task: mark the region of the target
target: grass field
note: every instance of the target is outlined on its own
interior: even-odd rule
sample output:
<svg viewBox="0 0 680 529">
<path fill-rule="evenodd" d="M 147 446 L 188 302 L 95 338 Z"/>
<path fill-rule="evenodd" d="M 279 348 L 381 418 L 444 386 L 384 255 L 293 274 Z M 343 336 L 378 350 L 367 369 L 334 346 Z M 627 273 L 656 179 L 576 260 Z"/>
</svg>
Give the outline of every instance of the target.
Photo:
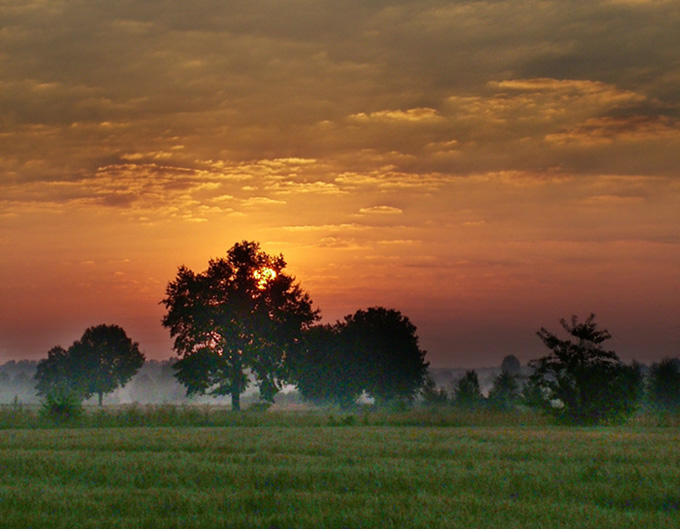
<svg viewBox="0 0 680 529">
<path fill-rule="evenodd" d="M 324 417 L 286 423 L 281 419 L 250 426 L 245 423 L 231 427 L 113 427 L 0 429 L 0 528 L 163 528 L 198 527 L 283 529 L 288 528 L 676 528 L 680 526 L 680 430 L 673 428 L 622 427 L 581 429 L 539 425 L 494 427 L 381 425 Z"/>
</svg>

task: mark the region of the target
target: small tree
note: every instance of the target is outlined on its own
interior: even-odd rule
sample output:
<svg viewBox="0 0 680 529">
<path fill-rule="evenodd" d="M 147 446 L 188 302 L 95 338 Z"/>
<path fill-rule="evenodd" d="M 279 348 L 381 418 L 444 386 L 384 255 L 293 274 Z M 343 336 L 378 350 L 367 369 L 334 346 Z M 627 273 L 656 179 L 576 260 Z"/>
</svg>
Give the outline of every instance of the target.
<svg viewBox="0 0 680 529">
<path fill-rule="evenodd" d="M 313 310 L 309 297 L 284 270 L 286 263 L 283 256 L 271 256 L 261 250 L 258 243 L 245 241 L 234 245 L 223 259 L 210 260 L 207 270 L 197 274 L 182 265 L 179 270 L 176 279 L 168 284 L 164 303 L 167 312 L 162 321 L 174 339 L 174 349 L 180 358 L 174 365 L 177 379 L 187 388 L 187 394 L 231 395 L 233 410 L 240 410 L 240 396 L 247 386 L 247 369 L 256 377 L 262 399 L 270 402 L 286 376 L 284 360 L 299 347 L 305 329 L 318 319 L 318 312 Z"/>
<path fill-rule="evenodd" d="M 652 364 L 649 370 L 647 382 L 647 397 L 651 404 L 656 410 L 664 412 L 680 412 L 680 359 L 665 358 L 661 362 Z"/>
<path fill-rule="evenodd" d="M 602 343 L 611 338 L 609 331 L 598 329 L 592 313 L 585 322 L 579 323 L 577 317 L 573 316 L 570 322 L 560 320 L 563 328 L 571 338 L 561 339 L 542 327 L 537 334 L 551 352 L 548 356 L 533 360 L 528 364 L 533 370 L 529 383 L 534 395 L 543 395 L 542 406 L 558 418 L 567 422 L 579 424 L 592 424 L 624 417 L 632 412 L 639 396 L 642 381 L 639 365 L 626 366 L 622 364 L 615 353 L 602 347 Z"/>
<path fill-rule="evenodd" d="M 506 410 L 512 409 L 520 401 L 521 395 L 521 390 L 517 375 L 513 375 L 507 369 L 502 369 L 500 373 L 494 378 L 493 384 L 488 397 L 489 404 L 497 409 Z"/>
<path fill-rule="evenodd" d="M 86 396 L 84 389 L 77 386 L 77 382 L 73 374 L 73 367 L 69 352 L 60 346 L 56 346 L 48 351 L 47 358 L 38 362 L 35 377 L 37 394 L 42 397 L 42 413 L 51 419 L 58 421 L 68 420 L 77 417 L 82 409 L 82 402 Z"/>
<path fill-rule="evenodd" d="M 55 346 L 48 351 L 47 358 L 39 361 L 37 365 L 35 377 L 37 394 L 43 398 L 50 394 L 79 393 L 81 400 L 85 397 L 85 393 L 81 388 L 76 388 L 76 382 L 73 371 L 73 364 L 69 352 L 60 346 Z"/>
<path fill-rule="evenodd" d="M 520 361 L 516 356 L 512 355 L 508 355 L 503 358 L 501 366 L 501 370 L 507 372 L 511 375 L 520 375 L 521 369 L 521 365 Z"/>
<path fill-rule="evenodd" d="M 421 389 L 421 395 L 425 404 L 429 406 L 440 406 L 446 404 L 448 401 L 448 394 L 445 388 L 438 387 L 433 377 L 428 373 Z"/>
<path fill-rule="evenodd" d="M 103 395 L 109 393 L 126 384 L 143 365 L 146 357 L 140 352 L 138 344 L 130 339 L 122 328 L 116 325 L 99 325 L 87 329 L 81 338 L 72 345 L 68 352 L 70 368 L 76 383 L 76 387 L 83 389 L 86 397 L 97 395 L 99 406 L 103 404 Z"/>
<path fill-rule="evenodd" d="M 139 351 L 138 344 L 129 339 L 124 330 L 116 325 L 100 325 L 86 329 L 80 340 L 75 342 L 66 350 L 59 346 L 49 349 L 47 358 L 38 363 L 35 377 L 38 394 L 53 403 L 68 402 L 70 406 L 73 401 L 81 401 L 97 394 L 99 405 L 102 405 L 103 395 L 125 385 L 144 363 L 146 357 Z"/>
<path fill-rule="evenodd" d="M 481 391 L 477 373 L 473 370 L 468 370 L 460 380 L 454 385 L 454 404 L 463 407 L 472 408 L 480 406 L 484 402 L 484 397 Z"/>
</svg>

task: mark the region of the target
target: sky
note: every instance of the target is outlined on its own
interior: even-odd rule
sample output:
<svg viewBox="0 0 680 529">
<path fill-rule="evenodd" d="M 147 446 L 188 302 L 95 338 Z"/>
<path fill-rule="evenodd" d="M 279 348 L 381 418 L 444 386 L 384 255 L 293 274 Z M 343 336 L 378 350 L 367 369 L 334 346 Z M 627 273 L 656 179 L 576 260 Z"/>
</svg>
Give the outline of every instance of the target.
<svg viewBox="0 0 680 529">
<path fill-rule="evenodd" d="M 259 241 L 266 252 L 284 255 L 292 273 L 329 323 L 371 305 L 398 309 L 413 322 L 432 367 L 494 366 L 511 353 L 524 362 L 547 353 L 535 332 L 542 327 L 558 332 L 560 318 L 596 316 L 596 321 L 614 336 L 608 344 L 622 359 L 648 362 L 680 354 L 680 4 L 677 0 L 515 0 L 493 1 L 379 0 L 143 0 L 0 0 L 0 360 L 43 358 L 53 345 L 69 346 L 89 325 L 120 324 L 150 359 L 173 357 L 170 336 L 162 324 L 164 290 L 182 264 L 198 272 L 240 240 Z"/>
</svg>

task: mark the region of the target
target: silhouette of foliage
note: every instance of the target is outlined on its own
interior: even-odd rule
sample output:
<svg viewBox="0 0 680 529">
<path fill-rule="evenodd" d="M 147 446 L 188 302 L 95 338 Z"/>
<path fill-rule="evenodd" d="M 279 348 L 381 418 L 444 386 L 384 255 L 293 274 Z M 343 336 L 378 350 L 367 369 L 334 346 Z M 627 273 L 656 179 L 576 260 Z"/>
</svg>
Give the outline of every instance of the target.
<svg viewBox="0 0 680 529">
<path fill-rule="evenodd" d="M 143 365 L 145 361 L 144 355 L 140 352 L 138 344 L 130 339 L 122 328 L 116 325 L 99 325 L 87 329 L 81 338 L 72 345 L 68 352 L 74 373 L 78 380 L 78 386 L 84 388 L 86 396 L 98 395 L 98 405 L 102 405 L 103 395 L 111 392 L 119 387 L 123 387 Z"/>
<path fill-rule="evenodd" d="M 354 403 L 363 391 L 361 364 L 356 355 L 357 351 L 349 347 L 347 341 L 342 333 L 342 325 L 335 325 L 320 325 L 310 328 L 305 335 L 304 346 L 300 348 L 297 355 L 290 357 L 288 361 L 299 392 L 305 400 L 317 403 L 330 403 L 339 405 L 345 409 Z"/>
<path fill-rule="evenodd" d="M 542 406 L 559 419 L 573 424 L 594 424 L 623 418 L 633 412 L 643 383 L 639 364 L 625 366 L 613 351 L 605 350 L 601 344 L 612 337 L 608 331 L 598 329 L 592 313 L 585 322 L 579 324 L 577 316 L 573 316 L 570 322 L 560 320 L 562 327 L 571 338 L 561 339 L 543 327 L 536 333 L 551 352 L 548 356 L 533 360 L 529 364 L 533 371 L 529 378 L 535 396 L 542 396 Z"/>
<path fill-rule="evenodd" d="M 484 397 L 481 391 L 478 376 L 475 370 L 468 370 L 460 380 L 454 385 L 454 405 L 473 408 L 481 405 L 484 401 Z"/>
<path fill-rule="evenodd" d="M 76 381 L 73 371 L 73 363 L 68 351 L 60 346 L 55 346 L 48 351 L 47 358 L 40 361 L 37 366 L 35 375 L 36 385 L 36 389 L 39 396 L 45 397 L 50 394 L 61 394 L 73 392 L 80 393 L 81 399 L 85 397 L 85 392 L 76 387 Z"/>
<path fill-rule="evenodd" d="M 353 315 L 347 316 L 341 326 L 341 331 L 346 348 L 354 358 L 358 358 L 364 390 L 379 402 L 386 402 L 400 400 L 410 401 L 416 396 L 426 379 L 428 363 L 425 359 L 426 352 L 420 349 L 415 326 L 397 310 L 380 307 L 374 307 L 366 310 L 358 310 Z"/>
<path fill-rule="evenodd" d="M 652 407 L 661 412 L 671 412 L 676 413 L 680 412 L 680 360 L 676 358 L 666 358 L 659 362 L 652 364 L 649 370 L 647 382 L 647 397 Z"/>
<path fill-rule="evenodd" d="M 503 368 L 499 374 L 494 379 L 492 387 L 489 393 L 488 400 L 490 405 L 495 408 L 503 410 L 508 410 L 514 408 L 516 404 L 520 401 L 521 395 L 521 387 L 518 380 L 518 376 Z"/>
<path fill-rule="evenodd" d="M 433 377 L 428 374 L 425 379 L 421 391 L 421 395 L 425 404 L 431 406 L 438 406 L 446 404 L 448 401 L 448 395 L 445 388 L 438 388 Z"/>
<path fill-rule="evenodd" d="M 304 330 L 318 319 L 318 312 L 312 309 L 310 298 L 284 270 L 286 263 L 282 255 L 272 256 L 261 250 L 258 243 L 243 241 L 229 249 L 225 258 L 210 260 L 205 272 L 195 273 L 184 266 L 180 266 L 176 279 L 168 284 L 164 303 L 167 312 L 162 321 L 174 339 L 174 349 L 180 358 L 174 365 L 177 379 L 187 388 L 187 394 L 231 395 L 233 409 L 240 409 L 240 396 L 247 386 L 246 368 L 256 377 L 263 401 L 272 401 L 285 376 L 284 359 L 298 347 Z"/>
<path fill-rule="evenodd" d="M 521 364 L 519 360 L 516 356 L 512 355 L 508 355 L 503 358 L 501 366 L 501 370 L 507 372 L 511 375 L 519 375 L 521 371 Z"/>
<path fill-rule="evenodd" d="M 58 346 L 48 351 L 48 357 L 38 363 L 35 376 L 37 393 L 43 397 L 66 398 L 76 398 L 85 399 L 97 394 L 99 405 L 102 405 L 103 395 L 125 385 L 144 363 L 145 357 L 139 350 L 138 344 L 132 341 L 121 327 L 114 325 L 99 325 L 87 329 L 79 341 L 74 342 L 67 351 Z"/>
<path fill-rule="evenodd" d="M 305 346 L 298 351 L 298 355 L 289 359 L 300 393 L 308 400 L 334 403 L 347 406 L 355 402 L 358 396 L 365 392 L 382 404 L 400 401 L 409 402 L 416 396 L 426 379 L 428 363 L 424 359 L 426 353 L 420 349 L 415 326 L 397 310 L 375 307 L 351 314 L 332 325 L 316 326 L 307 333 Z"/>
</svg>

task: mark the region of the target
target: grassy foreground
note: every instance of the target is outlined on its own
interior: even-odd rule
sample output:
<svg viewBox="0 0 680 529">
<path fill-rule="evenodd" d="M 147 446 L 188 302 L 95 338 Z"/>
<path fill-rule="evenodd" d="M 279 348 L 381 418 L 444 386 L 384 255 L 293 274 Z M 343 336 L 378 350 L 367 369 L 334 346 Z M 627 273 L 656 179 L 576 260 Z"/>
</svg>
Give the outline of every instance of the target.
<svg viewBox="0 0 680 529">
<path fill-rule="evenodd" d="M 0 429 L 0 519 L 2 528 L 264 528 L 430 528 L 677 528 L 680 524 L 680 432 L 676 429 L 634 428 L 567 429 L 552 426 L 494 427 L 407 426 L 352 424 L 344 426 L 314 424 L 219 427 L 158 427 L 26 429 Z"/>
</svg>

